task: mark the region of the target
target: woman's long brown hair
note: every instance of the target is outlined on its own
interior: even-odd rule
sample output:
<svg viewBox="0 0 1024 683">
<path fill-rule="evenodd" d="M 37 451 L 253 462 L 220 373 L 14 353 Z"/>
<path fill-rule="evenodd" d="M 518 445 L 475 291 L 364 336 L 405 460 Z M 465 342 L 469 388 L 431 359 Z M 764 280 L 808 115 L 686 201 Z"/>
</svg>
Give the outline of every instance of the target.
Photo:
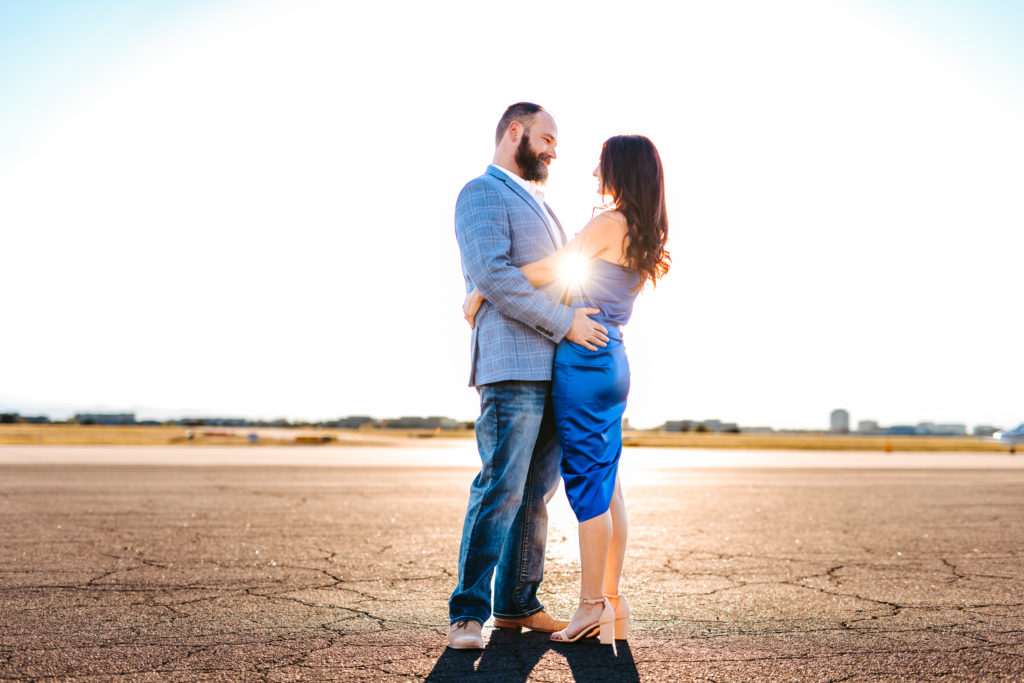
<svg viewBox="0 0 1024 683">
<path fill-rule="evenodd" d="M 668 271 L 671 259 L 665 248 L 668 230 L 663 169 L 657 149 L 647 137 L 636 135 L 625 135 L 611 137 L 604 143 L 600 159 L 601 191 L 613 197 L 614 209 L 622 213 L 629 225 L 625 243 L 627 264 L 641 275 L 640 288 L 649 280 L 654 285 Z"/>
</svg>

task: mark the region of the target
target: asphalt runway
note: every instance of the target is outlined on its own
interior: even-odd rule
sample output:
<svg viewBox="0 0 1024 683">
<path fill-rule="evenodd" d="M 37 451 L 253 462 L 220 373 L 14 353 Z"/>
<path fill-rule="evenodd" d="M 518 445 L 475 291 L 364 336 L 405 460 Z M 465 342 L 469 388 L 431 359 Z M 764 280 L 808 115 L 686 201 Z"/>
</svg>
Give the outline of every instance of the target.
<svg viewBox="0 0 1024 683">
<path fill-rule="evenodd" d="M 202 464 L 174 465 L 164 455 L 127 461 L 53 456 L 54 451 L 0 449 L 0 679 L 462 681 L 1023 680 L 1024 667 L 1024 471 L 1015 459 L 1002 468 L 860 467 L 648 467 L 635 465 L 623 470 L 631 533 L 623 591 L 630 599 L 634 620 L 631 638 L 615 654 L 595 643 L 551 645 L 544 634 L 485 628 L 489 643 L 484 651 L 446 651 L 447 597 L 454 585 L 459 531 L 474 470 L 462 464 L 377 464 L 350 453 L 343 465 L 294 464 L 263 449 L 259 466 L 251 466 L 242 450 Z M 578 575 L 575 524 L 560 491 L 553 502 L 543 599 L 551 612 L 567 617 L 575 607 Z"/>
</svg>

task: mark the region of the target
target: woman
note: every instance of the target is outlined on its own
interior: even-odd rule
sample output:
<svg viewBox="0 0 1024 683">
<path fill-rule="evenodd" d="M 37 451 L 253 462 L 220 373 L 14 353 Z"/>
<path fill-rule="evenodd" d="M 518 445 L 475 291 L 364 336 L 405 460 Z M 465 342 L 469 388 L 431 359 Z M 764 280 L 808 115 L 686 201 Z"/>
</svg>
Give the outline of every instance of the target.
<svg viewBox="0 0 1024 683">
<path fill-rule="evenodd" d="M 648 281 L 655 283 L 667 272 L 670 259 L 665 247 L 668 226 L 665 204 L 663 170 L 658 151 L 644 136 L 615 136 L 605 141 L 595 173 L 601 195 L 612 198 L 611 208 L 592 219 L 567 245 L 550 256 L 520 268 L 529 281 L 537 288 L 559 277 L 565 278 L 572 306 L 598 308 L 600 313 L 592 317 L 607 327 L 609 340 L 605 348 L 586 348 L 564 339 L 555 352 L 552 393 L 557 432 L 563 453 L 561 466 L 567 497 L 578 520 L 581 563 L 581 601 L 567 628 L 550 635 L 554 642 L 572 642 L 599 633 L 601 642 L 614 645 L 613 638 L 624 639 L 628 636 L 629 607 L 618 591 L 625 551 L 627 520 L 617 469 L 622 447 L 621 423 L 629 387 L 629 370 L 620 329 L 629 319 L 636 296 Z M 475 290 L 467 298 L 463 308 L 471 325 L 483 299 Z"/>
</svg>

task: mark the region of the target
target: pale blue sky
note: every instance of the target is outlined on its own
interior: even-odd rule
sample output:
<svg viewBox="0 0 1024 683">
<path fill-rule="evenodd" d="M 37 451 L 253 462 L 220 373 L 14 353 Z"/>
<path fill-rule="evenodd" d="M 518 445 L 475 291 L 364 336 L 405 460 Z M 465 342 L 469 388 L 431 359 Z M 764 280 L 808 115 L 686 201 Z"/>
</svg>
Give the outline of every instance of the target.
<svg viewBox="0 0 1024 683">
<path fill-rule="evenodd" d="M 235 0 L 183 0 L 172 2 L 113 0 L 1 0 L 0 5 L 0 60 L 4 73 L 0 80 L 0 101 L 4 105 L 0 114 L 0 154 L 24 143 L 26 137 L 57 109 L 90 87 L 106 70 L 131 57 L 138 47 L 176 25 L 202 20 L 203 12 Z"/>
<path fill-rule="evenodd" d="M 15 143 L 43 115 L 69 98 L 119 59 L 129 59 L 135 48 L 177 24 L 200 21 L 210 13 L 229 6 L 245 6 L 244 0 L 37 0 L 1 0 L 0 5 L 0 65 L 4 65 L 4 76 L 0 80 L 0 100 L 5 104 L 0 114 L 0 152 Z M 900 1 L 868 0 L 862 3 L 899 22 L 901 27 L 932 42 L 986 78 L 1020 98 L 1024 92 L 1024 4 L 1013 0 L 982 0 L 974 3 L 957 0 L 908 0 Z"/>
<path fill-rule="evenodd" d="M 871 4 L 899 20 L 901 25 L 929 40 L 963 61 L 980 74 L 1021 97 L 1024 93 L 1024 42 L 1021 38 L 1024 27 L 1024 4 L 1015 0 L 983 0 L 979 2 L 962 2 L 958 0 L 910 0 L 895 2 L 872 0 Z"/>
<path fill-rule="evenodd" d="M 638 426 L 710 417 L 780 427 L 822 427 L 836 406 L 858 419 L 1016 424 L 1024 418 L 1019 391 L 1019 262 L 1024 249 L 1023 169 L 1024 9 L 1014 2 L 816 2 L 630 3 L 565 3 L 548 6 L 540 26 L 523 10 L 471 2 L 359 4 L 328 2 L 0 2 L 0 182 L 9 196 L 0 206 L 5 253 L 0 288 L 15 293 L 0 351 L 23 361 L 0 369 L 0 410 L 135 409 L 144 417 L 195 413 L 319 419 L 347 414 L 442 414 L 472 420 L 477 402 L 466 382 L 469 333 L 460 319 L 461 279 L 451 220 L 456 193 L 490 161 L 493 126 L 504 105 L 523 98 L 542 102 L 557 116 L 561 141 L 547 194 L 570 234 L 583 225 L 595 201 L 591 173 L 602 139 L 622 131 L 649 134 L 666 160 L 674 269 L 656 293 L 642 297 L 628 332 L 634 382 L 627 416 Z M 507 56 L 526 45 L 534 57 L 510 65 Z"/>
</svg>

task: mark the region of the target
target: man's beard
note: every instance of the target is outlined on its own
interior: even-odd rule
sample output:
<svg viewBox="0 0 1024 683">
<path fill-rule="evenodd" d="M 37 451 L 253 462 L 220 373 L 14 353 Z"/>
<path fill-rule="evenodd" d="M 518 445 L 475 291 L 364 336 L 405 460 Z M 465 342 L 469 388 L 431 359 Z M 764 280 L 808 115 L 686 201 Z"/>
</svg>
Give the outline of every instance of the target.
<svg viewBox="0 0 1024 683">
<path fill-rule="evenodd" d="M 522 172 L 521 177 L 527 181 L 542 183 L 546 182 L 548 175 L 548 167 L 544 160 L 550 159 L 549 155 L 535 153 L 532 149 L 528 133 L 524 132 L 523 136 L 515 154 L 515 160 Z"/>
</svg>

